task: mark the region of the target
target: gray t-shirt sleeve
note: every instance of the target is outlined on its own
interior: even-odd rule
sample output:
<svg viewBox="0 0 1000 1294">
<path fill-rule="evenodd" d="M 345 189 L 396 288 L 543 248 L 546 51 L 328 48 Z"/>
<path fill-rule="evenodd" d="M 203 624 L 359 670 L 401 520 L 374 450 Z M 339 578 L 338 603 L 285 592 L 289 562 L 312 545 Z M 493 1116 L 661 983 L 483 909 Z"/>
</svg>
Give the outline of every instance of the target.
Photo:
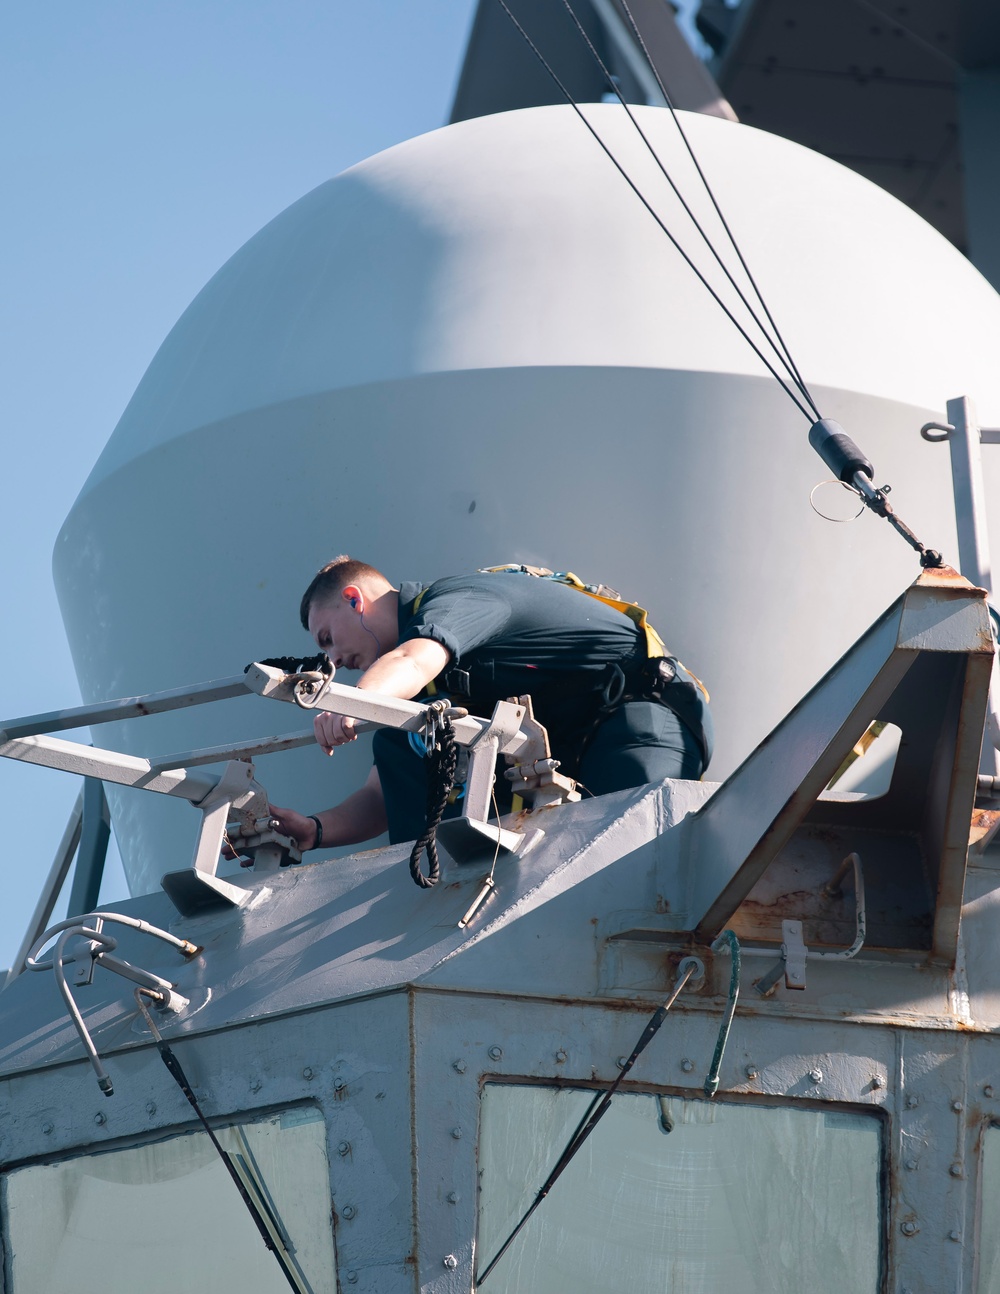
<svg viewBox="0 0 1000 1294">
<path fill-rule="evenodd" d="M 430 638 L 445 647 L 454 662 L 503 632 L 511 616 L 511 604 L 501 588 L 484 590 L 438 590 L 432 585 L 425 594 L 418 609 L 401 635 L 401 642 L 417 638 Z"/>
</svg>

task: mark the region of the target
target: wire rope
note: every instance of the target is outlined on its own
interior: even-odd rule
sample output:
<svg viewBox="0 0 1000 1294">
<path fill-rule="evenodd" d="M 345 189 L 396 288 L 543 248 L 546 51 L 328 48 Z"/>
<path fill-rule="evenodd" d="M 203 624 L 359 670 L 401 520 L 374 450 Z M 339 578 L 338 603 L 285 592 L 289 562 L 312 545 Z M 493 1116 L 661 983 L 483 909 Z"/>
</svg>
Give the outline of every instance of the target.
<svg viewBox="0 0 1000 1294">
<path fill-rule="evenodd" d="M 821 415 L 792 357 L 789 349 L 766 303 L 758 285 L 745 259 L 729 224 L 725 217 L 680 120 L 677 111 L 660 75 L 632 13 L 627 0 L 620 0 L 621 6 L 645 59 L 651 70 L 690 158 L 745 274 L 773 330 L 787 361 L 787 365 L 796 383 L 818 420 Z"/>
<path fill-rule="evenodd" d="M 481 1287 L 516 1237 L 539 1206 L 607 1111 L 614 1096 L 641 1053 L 656 1035 L 670 1009 L 695 971 L 694 958 L 692 963 L 679 975 L 669 996 L 653 1014 L 629 1056 L 620 1065 L 620 1072 L 607 1090 L 596 1092 L 593 1099 L 556 1163 L 532 1202 L 474 1283 L 476 1288 Z"/>
<path fill-rule="evenodd" d="M 782 389 L 810 424 L 814 421 L 812 413 L 799 399 L 753 340 L 673 235 L 581 110 L 575 100 L 511 10 L 505 0 L 497 0 L 510 20 L 595 140 L 689 267 Z"/>
<path fill-rule="evenodd" d="M 764 301 L 752 275 L 691 148 L 669 96 L 657 77 L 664 98 L 699 175 L 769 323 L 774 332 L 772 337 L 711 239 L 686 200 L 622 94 L 617 81 L 604 62 L 569 0 L 561 0 L 611 90 L 625 111 L 640 138 L 701 238 L 757 327 L 818 420 L 821 416 Z M 643 52 L 653 68 L 648 52 L 643 45 Z"/>
</svg>

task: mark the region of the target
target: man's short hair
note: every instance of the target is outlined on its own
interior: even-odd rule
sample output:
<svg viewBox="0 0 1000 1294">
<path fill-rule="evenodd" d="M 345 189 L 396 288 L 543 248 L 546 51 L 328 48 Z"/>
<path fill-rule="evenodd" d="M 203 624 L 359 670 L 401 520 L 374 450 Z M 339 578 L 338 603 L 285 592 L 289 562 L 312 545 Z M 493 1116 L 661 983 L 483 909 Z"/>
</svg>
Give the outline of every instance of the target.
<svg viewBox="0 0 1000 1294">
<path fill-rule="evenodd" d="M 313 578 L 302 597 L 300 605 L 300 618 L 303 628 L 308 629 L 309 612 L 313 602 L 323 599 L 331 599 L 340 593 L 342 589 L 361 580 L 385 580 L 384 576 L 375 568 L 368 564 L 345 555 L 338 555 L 324 565 Z"/>
</svg>

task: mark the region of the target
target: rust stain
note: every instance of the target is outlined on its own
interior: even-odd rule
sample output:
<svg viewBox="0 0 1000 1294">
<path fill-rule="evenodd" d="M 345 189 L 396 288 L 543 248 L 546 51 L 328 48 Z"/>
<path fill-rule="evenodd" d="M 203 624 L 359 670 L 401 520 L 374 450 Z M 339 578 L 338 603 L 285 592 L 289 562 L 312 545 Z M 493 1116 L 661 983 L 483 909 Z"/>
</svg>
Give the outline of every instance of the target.
<svg viewBox="0 0 1000 1294">
<path fill-rule="evenodd" d="M 1000 826 L 1000 810 L 982 809 L 974 809 L 971 818 L 969 841 L 969 847 L 980 853 L 990 844 Z"/>
<path fill-rule="evenodd" d="M 956 570 L 947 565 L 936 568 L 928 568 L 922 571 L 915 584 L 922 587 L 928 587 L 967 590 L 978 592 L 986 596 L 986 591 L 979 589 L 973 585 Z"/>
</svg>

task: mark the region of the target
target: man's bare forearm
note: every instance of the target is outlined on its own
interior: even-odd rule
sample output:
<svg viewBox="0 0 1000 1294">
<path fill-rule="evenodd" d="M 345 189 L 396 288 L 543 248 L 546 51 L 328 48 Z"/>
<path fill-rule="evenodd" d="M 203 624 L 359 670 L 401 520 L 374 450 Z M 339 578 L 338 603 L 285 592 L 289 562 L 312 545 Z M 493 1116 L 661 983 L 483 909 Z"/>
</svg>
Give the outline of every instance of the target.
<svg viewBox="0 0 1000 1294">
<path fill-rule="evenodd" d="M 329 848 L 363 843 L 380 835 L 386 830 L 387 822 L 381 787 L 376 768 L 372 769 L 364 786 L 337 806 L 309 816 L 298 811 L 271 805 L 271 811 L 278 823 L 278 830 L 293 838 L 304 851 L 316 848 Z M 318 834 L 314 818 L 318 819 L 322 827 L 322 841 L 318 842 Z"/>
<path fill-rule="evenodd" d="M 436 640 L 422 638 L 409 640 L 378 658 L 359 680 L 357 687 L 405 699 L 413 698 L 448 665 L 450 658 L 448 651 Z"/>
<path fill-rule="evenodd" d="M 374 795 L 367 787 L 363 787 L 337 806 L 316 815 L 323 826 L 323 848 L 365 843 L 386 831 L 387 821 L 383 802 L 380 794 Z"/>
</svg>

